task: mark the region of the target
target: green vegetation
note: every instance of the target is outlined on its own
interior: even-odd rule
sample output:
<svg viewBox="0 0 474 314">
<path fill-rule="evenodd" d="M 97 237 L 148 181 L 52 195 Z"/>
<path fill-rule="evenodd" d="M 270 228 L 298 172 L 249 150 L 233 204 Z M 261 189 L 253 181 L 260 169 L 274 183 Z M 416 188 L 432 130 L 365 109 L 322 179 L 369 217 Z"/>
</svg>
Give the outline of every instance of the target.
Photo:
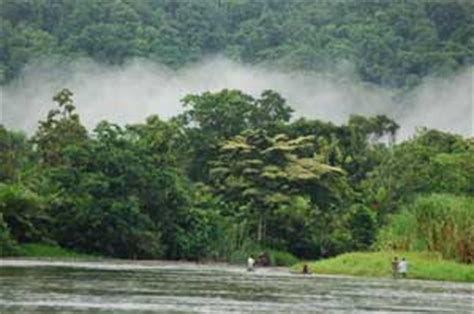
<svg viewBox="0 0 474 314">
<path fill-rule="evenodd" d="M 474 139 L 434 130 L 421 130 L 411 139 L 397 144 L 398 123 L 385 116 L 352 116 L 342 125 L 303 118 L 292 120 L 293 108 L 275 91 L 264 91 L 256 98 L 234 89 L 183 96 L 184 112 L 166 121 L 152 115 L 140 123 L 121 126 L 104 120 L 92 130 L 86 130 L 77 114 L 72 92 L 65 88 L 52 98 L 57 106 L 40 121 L 37 131 L 30 136 L 0 126 L 0 256 L 70 254 L 63 250 L 117 258 L 210 260 L 242 262 L 250 255 L 267 251 L 273 265 L 291 265 L 299 259 L 321 259 L 357 250 L 396 249 L 410 251 L 414 277 L 443 279 L 414 252 L 438 252 L 443 258 L 468 264 L 473 262 Z M 285 70 L 300 70 L 339 74 L 349 66 L 360 81 L 397 89 L 410 89 L 427 76 L 443 76 L 473 64 L 472 18 L 474 5 L 467 1 L 361 1 L 187 0 L 106 1 L 84 0 L 3 0 L 0 9 L 0 85 L 12 82 L 26 64 L 47 60 L 56 64 L 67 64 L 86 56 L 104 64 L 123 65 L 131 58 L 145 58 L 178 68 L 213 54 L 222 54 L 244 63 L 268 65 Z M 435 262 L 436 268 L 469 269 L 452 262 Z M 53 243 L 62 249 L 48 249 L 33 243 Z"/>
<path fill-rule="evenodd" d="M 381 230 L 380 239 L 380 246 L 391 247 L 401 250 L 426 251 L 433 251 L 440 252 L 443 257 L 447 259 L 454 259 L 460 262 L 468 262 L 474 260 L 474 198 L 460 197 L 448 195 L 434 195 L 419 197 L 409 208 L 405 209 L 393 216 L 390 224 Z"/>
<path fill-rule="evenodd" d="M 73 251 L 64 249 L 54 245 L 46 244 L 35 243 L 35 244 L 32 243 L 28 244 L 24 244 L 19 246 L 15 254 L 16 256 L 27 257 L 40 257 L 75 258 L 89 258 L 93 256 L 86 254 L 81 254 Z"/>
<path fill-rule="evenodd" d="M 290 253 L 286 252 L 271 250 L 269 252 L 270 262 L 271 266 L 291 266 L 297 264 L 299 261 L 299 259 Z"/>
<path fill-rule="evenodd" d="M 474 267 L 472 266 L 445 260 L 441 258 L 440 254 L 428 252 L 379 251 L 381 252 L 349 253 L 343 254 L 336 257 L 315 262 L 309 263 L 310 272 L 317 274 L 332 274 L 377 277 L 392 277 L 391 261 L 395 256 L 404 257 L 408 260 L 409 264 L 408 278 L 470 282 L 474 282 Z M 300 272 L 304 264 L 301 263 L 293 266 L 293 269 Z"/>
<path fill-rule="evenodd" d="M 443 76 L 473 63 L 474 48 L 472 19 L 474 6 L 470 1 L 349 1 L 209 0 L 128 0 L 106 1 L 84 0 L 3 0 L 0 9 L 1 35 L 0 50 L 0 85 L 16 78 L 26 63 L 46 59 L 65 64 L 82 57 L 89 57 L 102 63 L 119 65 L 134 57 L 154 60 L 175 68 L 194 62 L 212 54 L 221 54 L 245 63 L 277 66 L 284 69 L 335 72 L 346 69 L 348 64 L 353 65 L 355 74 L 363 81 L 389 87 L 409 88 L 416 85 L 427 75 Z"/>
<path fill-rule="evenodd" d="M 434 130 L 422 130 L 412 139 L 395 145 L 397 123 L 384 116 L 367 117 L 352 116 L 347 123 L 339 126 L 315 120 L 302 119 L 291 121 L 292 109 L 278 93 L 266 90 L 257 99 L 234 89 L 183 97 L 186 111 L 166 122 L 152 115 L 143 123 L 121 126 L 103 120 L 92 132 L 83 127 L 75 110 L 72 91 L 64 89 L 53 98 L 57 105 L 39 124 L 38 130 L 31 137 L 0 127 L 0 252 L 2 256 L 17 255 L 19 250 L 28 255 L 56 254 L 42 246 L 25 246 L 34 243 L 53 243 L 62 248 L 86 254 L 120 258 L 208 260 L 242 262 L 251 254 L 257 256 L 266 250 L 273 265 L 291 265 L 299 259 L 320 259 L 356 250 L 393 249 L 437 252 L 446 259 L 470 264 L 474 255 L 473 236 L 473 140 Z"/>
</svg>

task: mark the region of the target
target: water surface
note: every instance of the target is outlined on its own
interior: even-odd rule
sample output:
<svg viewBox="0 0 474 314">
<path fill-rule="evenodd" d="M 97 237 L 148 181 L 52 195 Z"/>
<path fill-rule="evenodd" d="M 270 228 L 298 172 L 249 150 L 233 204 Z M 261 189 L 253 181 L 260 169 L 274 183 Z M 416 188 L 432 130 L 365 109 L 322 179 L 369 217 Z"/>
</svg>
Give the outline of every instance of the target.
<svg viewBox="0 0 474 314">
<path fill-rule="evenodd" d="M 107 261 L 88 262 L 19 260 L 0 259 L 0 314 L 15 313 L 315 313 L 366 312 L 373 311 L 389 313 L 393 312 L 474 313 L 473 284 L 414 280 L 380 279 L 292 274 L 284 269 L 258 269 L 254 272 L 247 272 L 244 268 L 224 265 L 198 265 L 182 263 L 130 262 Z"/>
</svg>

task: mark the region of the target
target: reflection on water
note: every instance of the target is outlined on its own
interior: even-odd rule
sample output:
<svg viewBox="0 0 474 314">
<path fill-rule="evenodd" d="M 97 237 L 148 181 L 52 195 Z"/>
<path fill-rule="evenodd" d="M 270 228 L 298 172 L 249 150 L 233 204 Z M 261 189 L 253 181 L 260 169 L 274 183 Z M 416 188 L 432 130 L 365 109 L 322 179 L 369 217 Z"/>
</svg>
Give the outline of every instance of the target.
<svg viewBox="0 0 474 314">
<path fill-rule="evenodd" d="M 426 281 L 379 279 L 302 275 L 291 274 L 286 270 L 262 269 L 249 273 L 243 268 L 231 266 L 182 264 L 107 262 L 56 262 L 13 260 L 0 260 L 0 313 L 176 313 L 312 313 L 377 311 L 382 312 L 434 312 L 473 313 L 473 284 Z"/>
</svg>

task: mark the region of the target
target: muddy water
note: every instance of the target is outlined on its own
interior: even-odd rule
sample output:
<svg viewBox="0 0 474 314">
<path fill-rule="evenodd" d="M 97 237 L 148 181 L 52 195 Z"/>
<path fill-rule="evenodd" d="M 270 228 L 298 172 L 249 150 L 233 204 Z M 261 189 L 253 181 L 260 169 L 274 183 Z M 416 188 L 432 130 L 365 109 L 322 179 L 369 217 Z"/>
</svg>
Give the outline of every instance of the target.
<svg viewBox="0 0 474 314">
<path fill-rule="evenodd" d="M 0 313 L 177 313 L 317 313 L 362 312 L 375 311 L 388 313 L 393 312 L 474 313 L 473 284 L 427 281 L 358 278 L 291 274 L 285 269 L 259 269 L 250 273 L 240 267 L 220 265 L 206 265 L 155 263 L 101 262 L 75 262 L 16 260 L 0 260 Z"/>
</svg>

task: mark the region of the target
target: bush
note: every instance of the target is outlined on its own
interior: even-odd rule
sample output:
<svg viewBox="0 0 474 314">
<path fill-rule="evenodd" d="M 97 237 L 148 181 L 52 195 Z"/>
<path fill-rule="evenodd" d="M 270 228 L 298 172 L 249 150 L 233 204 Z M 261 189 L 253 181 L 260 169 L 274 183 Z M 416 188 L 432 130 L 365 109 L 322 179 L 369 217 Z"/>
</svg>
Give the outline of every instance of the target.
<svg viewBox="0 0 474 314">
<path fill-rule="evenodd" d="M 42 241 L 46 236 L 47 232 L 44 227 L 45 222 L 49 219 L 44 210 L 44 199 L 21 184 L 8 184 L 0 183 L 0 212 L 3 216 L 2 221 L 8 226 L 11 238 L 20 243 L 25 242 Z"/>
<path fill-rule="evenodd" d="M 269 251 L 270 260 L 270 264 L 273 266 L 291 266 L 299 262 L 299 259 L 290 253 L 282 251 L 272 250 Z"/>
<path fill-rule="evenodd" d="M 4 222 L 2 213 L 0 213 L 0 256 L 9 256 L 16 255 L 18 250 L 18 248 L 16 243 L 12 238 L 11 240 L 10 232 L 5 222 Z"/>
</svg>

